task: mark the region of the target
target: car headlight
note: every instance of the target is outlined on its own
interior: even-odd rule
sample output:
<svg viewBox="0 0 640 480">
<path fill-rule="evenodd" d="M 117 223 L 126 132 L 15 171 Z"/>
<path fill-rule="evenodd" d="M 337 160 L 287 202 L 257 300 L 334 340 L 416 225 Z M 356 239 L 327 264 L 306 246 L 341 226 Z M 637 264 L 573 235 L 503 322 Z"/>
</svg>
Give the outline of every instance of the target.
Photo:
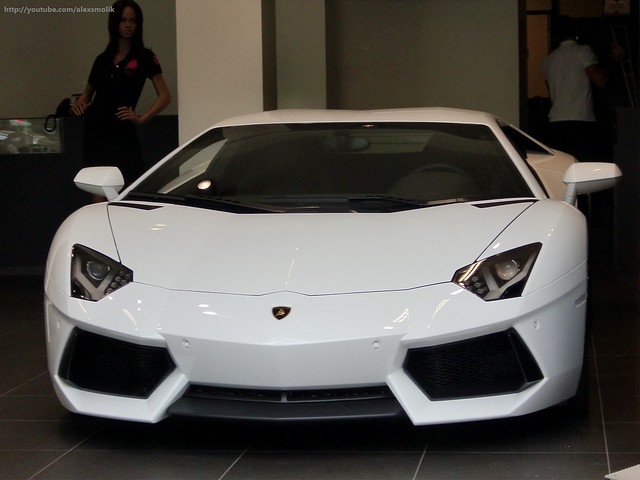
<svg viewBox="0 0 640 480">
<path fill-rule="evenodd" d="M 457 271 L 454 276 L 452 281 L 486 301 L 496 300 L 520 296 L 523 290 L 542 245 L 541 243 L 534 243 L 492 256 L 478 261 Z"/>
<path fill-rule="evenodd" d="M 72 247 L 71 272 L 71 297 L 92 301 L 97 301 L 130 283 L 133 279 L 133 271 L 116 261 L 98 252 L 81 245 L 77 244 Z"/>
</svg>

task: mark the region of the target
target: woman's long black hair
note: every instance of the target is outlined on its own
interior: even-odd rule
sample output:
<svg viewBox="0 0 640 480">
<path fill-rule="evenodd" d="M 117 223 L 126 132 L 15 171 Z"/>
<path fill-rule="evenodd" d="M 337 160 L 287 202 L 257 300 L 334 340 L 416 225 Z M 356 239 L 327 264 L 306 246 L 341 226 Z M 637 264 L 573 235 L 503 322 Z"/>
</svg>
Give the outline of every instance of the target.
<svg viewBox="0 0 640 480">
<path fill-rule="evenodd" d="M 113 5 L 108 20 L 108 28 L 110 40 L 104 53 L 111 55 L 115 55 L 118 49 L 119 29 L 120 22 L 124 11 L 127 6 L 134 10 L 136 17 L 136 28 L 131 40 L 131 51 L 136 52 L 144 49 L 143 34 L 143 15 L 141 7 L 133 0 L 117 0 Z"/>
</svg>

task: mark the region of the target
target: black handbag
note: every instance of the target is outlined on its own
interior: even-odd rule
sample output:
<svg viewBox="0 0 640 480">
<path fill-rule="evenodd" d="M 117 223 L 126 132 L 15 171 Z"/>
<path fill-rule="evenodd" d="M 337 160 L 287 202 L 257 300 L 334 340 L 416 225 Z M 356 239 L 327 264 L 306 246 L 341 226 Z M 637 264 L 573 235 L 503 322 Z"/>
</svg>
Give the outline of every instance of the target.
<svg viewBox="0 0 640 480">
<path fill-rule="evenodd" d="M 64 98 L 60 103 L 56 109 L 55 113 L 47 116 L 45 120 L 44 128 L 48 132 L 52 132 L 56 130 L 57 126 L 57 118 L 63 117 L 71 115 L 71 98 Z"/>
</svg>

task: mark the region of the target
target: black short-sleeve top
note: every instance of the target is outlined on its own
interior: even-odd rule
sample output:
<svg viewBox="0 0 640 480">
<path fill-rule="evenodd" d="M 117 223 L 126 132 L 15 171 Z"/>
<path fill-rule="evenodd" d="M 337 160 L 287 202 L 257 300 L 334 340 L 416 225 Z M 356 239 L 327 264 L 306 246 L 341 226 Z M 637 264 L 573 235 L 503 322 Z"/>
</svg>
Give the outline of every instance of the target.
<svg viewBox="0 0 640 480">
<path fill-rule="evenodd" d="M 159 62 L 152 50 L 144 48 L 136 52 L 131 52 L 122 60 L 118 64 L 114 65 L 112 56 L 104 52 L 95 59 L 88 81 L 95 93 L 92 103 L 87 111 L 87 115 L 95 120 L 102 120 L 113 119 L 118 108 L 124 106 L 135 109 L 146 80 L 162 72 Z"/>
</svg>

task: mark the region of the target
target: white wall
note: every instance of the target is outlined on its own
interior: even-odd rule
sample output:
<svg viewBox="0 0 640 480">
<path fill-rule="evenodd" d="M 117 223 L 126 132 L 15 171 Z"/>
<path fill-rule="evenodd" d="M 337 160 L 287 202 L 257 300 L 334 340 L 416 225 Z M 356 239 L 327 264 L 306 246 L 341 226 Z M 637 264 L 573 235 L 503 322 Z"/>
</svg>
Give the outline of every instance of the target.
<svg viewBox="0 0 640 480">
<path fill-rule="evenodd" d="M 518 2 L 513 0 L 446 0 L 429 0 L 421 18 L 424 22 L 420 37 L 421 44 L 424 48 L 424 60 L 419 74 L 424 86 L 419 98 L 424 105 L 437 105 L 477 109 L 491 112 L 517 125 L 519 121 L 519 91 L 520 85 L 518 31 Z"/>
<path fill-rule="evenodd" d="M 108 13 L 57 13 L 49 12 L 13 13 L 8 9 L 21 7 L 40 8 L 82 7 L 89 8 L 103 8 L 112 4 L 110 0 L 0 0 L 0 58 L 2 62 L 0 80 L 0 118 L 17 118 L 41 117 L 53 113 L 60 100 L 84 89 L 94 58 L 105 49 L 108 40 L 107 21 Z M 144 12 L 144 38 L 146 46 L 153 49 L 159 58 L 165 77 L 174 97 L 174 101 L 163 114 L 177 114 L 177 88 L 175 34 L 175 0 L 137 0 Z M 138 108 L 152 103 L 155 93 L 148 81 Z"/>
<path fill-rule="evenodd" d="M 261 0 L 177 0 L 176 7 L 179 113 L 179 141 L 182 143 L 217 121 L 235 115 L 263 110 Z"/>
<path fill-rule="evenodd" d="M 421 106 L 440 106 L 476 109 L 489 111 L 517 124 L 519 120 L 519 87 L 518 0 L 328 0 L 328 25 L 329 91 L 330 105 L 342 108 L 375 108 Z"/>
<path fill-rule="evenodd" d="M 325 6 L 324 1 L 314 0 L 276 0 L 276 27 L 278 108 L 326 108 L 326 73 Z"/>
</svg>

